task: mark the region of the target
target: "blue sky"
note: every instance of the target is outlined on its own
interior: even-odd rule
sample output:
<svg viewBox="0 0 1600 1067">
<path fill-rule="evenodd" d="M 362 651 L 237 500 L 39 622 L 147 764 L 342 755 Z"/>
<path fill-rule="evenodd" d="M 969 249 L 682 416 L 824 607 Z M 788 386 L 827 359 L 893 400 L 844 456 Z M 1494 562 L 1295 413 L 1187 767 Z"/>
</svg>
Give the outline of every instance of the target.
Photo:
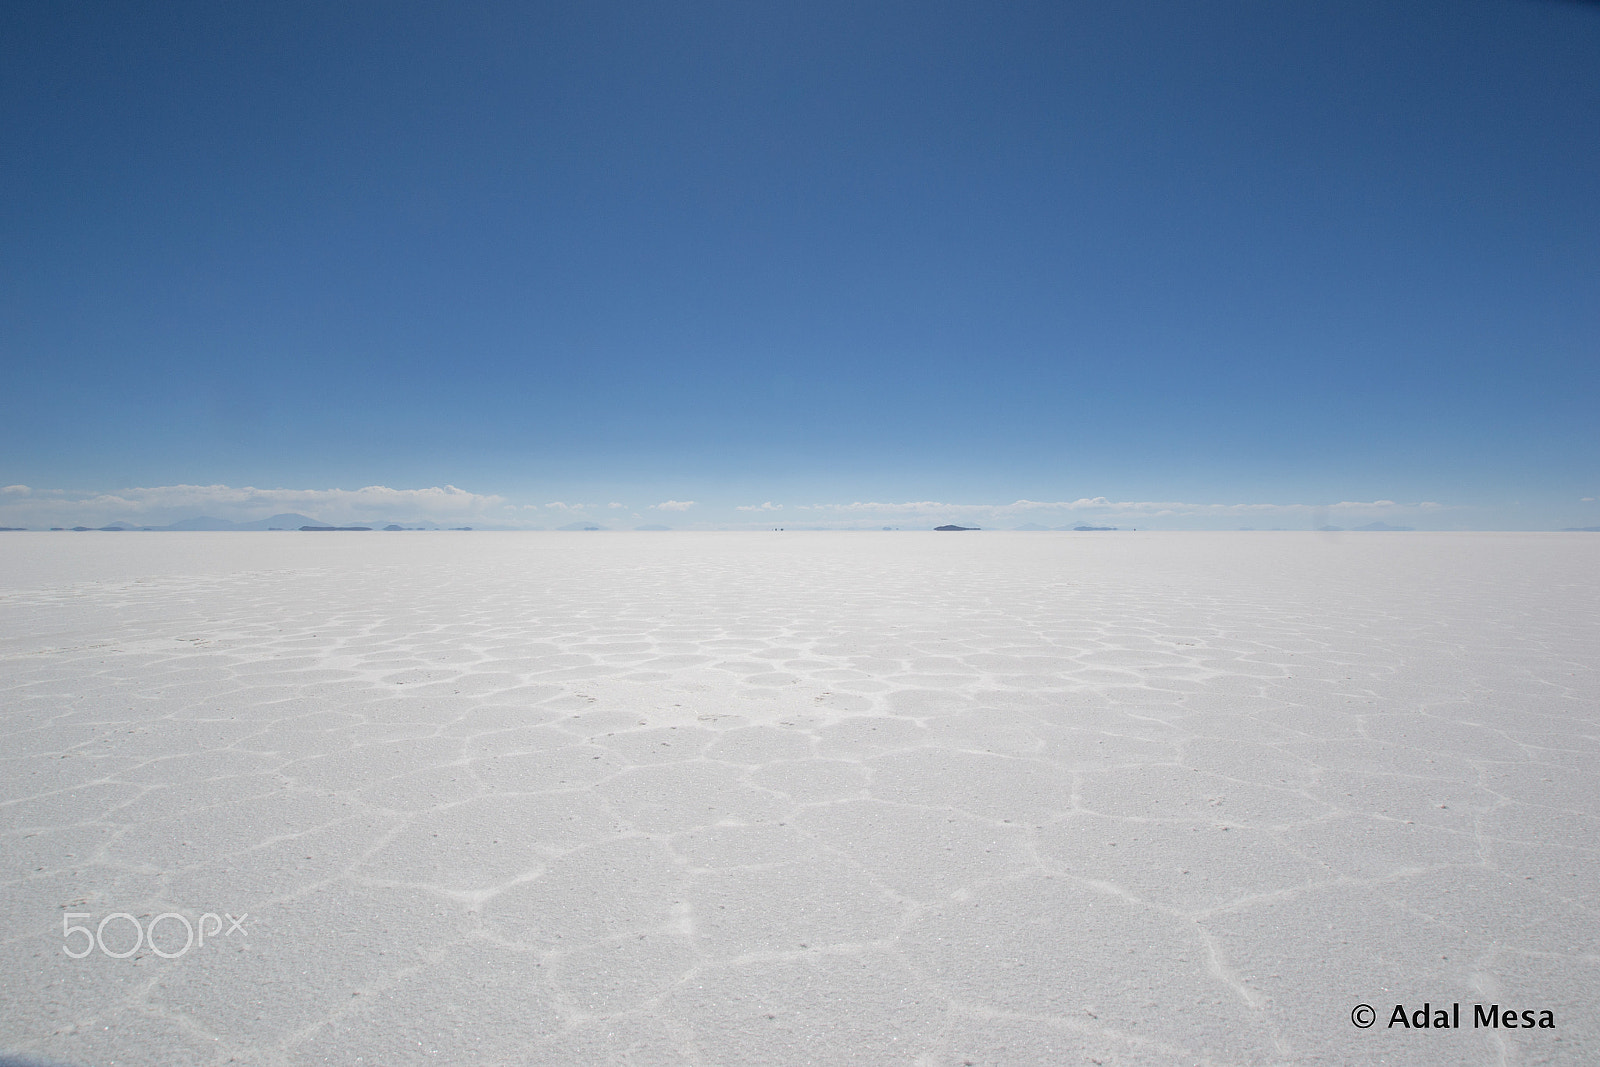
<svg viewBox="0 0 1600 1067">
<path fill-rule="evenodd" d="M 1548 1 L 613 4 L 590 3 L 10 4 L 0 10 L 0 352 L 6 384 L 0 442 L 0 524 L 260 517 L 277 512 L 551 527 L 587 517 L 608 525 L 1068 525 L 1090 519 L 1144 527 L 1287 527 L 1380 520 L 1423 528 L 1545 528 L 1600 524 L 1600 6 Z"/>
</svg>

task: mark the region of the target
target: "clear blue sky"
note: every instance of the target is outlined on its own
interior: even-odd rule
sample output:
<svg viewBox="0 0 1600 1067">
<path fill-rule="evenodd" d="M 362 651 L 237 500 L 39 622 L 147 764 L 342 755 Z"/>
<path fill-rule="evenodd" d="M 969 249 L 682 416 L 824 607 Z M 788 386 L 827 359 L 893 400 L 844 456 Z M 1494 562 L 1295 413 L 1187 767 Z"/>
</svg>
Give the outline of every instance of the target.
<svg viewBox="0 0 1600 1067">
<path fill-rule="evenodd" d="M 1600 6 L 1544 0 L 949 3 L 9 3 L 0 8 L 0 357 L 4 366 L 0 460 L 4 515 L 124 518 L 257 513 L 292 496 L 175 501 L 160 488 L 187 485 L 303 491 L 461 487 L 477 520 L 551 526 L 583 513 L 620 525 L 983 517 L 998 525 L 1144 515 L 1149 526 L 1302 526 L 1317 515 L 1438 528 L 1600 526 L 1600 441 Z M 1114 507 L 980 509 L 1101 497 Z"/>
</svg>

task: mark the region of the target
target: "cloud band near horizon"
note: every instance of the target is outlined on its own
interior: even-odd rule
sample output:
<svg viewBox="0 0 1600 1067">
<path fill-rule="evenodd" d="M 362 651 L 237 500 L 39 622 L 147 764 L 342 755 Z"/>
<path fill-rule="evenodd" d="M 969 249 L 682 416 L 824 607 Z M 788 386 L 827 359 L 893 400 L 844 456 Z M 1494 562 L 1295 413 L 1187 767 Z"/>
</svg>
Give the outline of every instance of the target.
<svg viewBox="0 0 1600 1067">
<path fill-rule="evenodd" d="M 283 512 L 300 512 L 331 522 L 368 520 L 478 522 L 514 528 L 534 525 L 539 511 L 558 516 L 585 518 L 626 507 L 617 501 L 599 505 L 553 501 L 543 505 L 514 503 L 503 494 L 473 492 L 448 485 L 404 490 L 376 485 L 350 490 L 179 485 L 125 488 L 107 492 L 79 492 L 14 485 L 0 489 L 0 525 L 92 525 L 135 520 L 153 526 L 203 515 L 233 521 L 253 521 Z M 1121 522 L 1276 518 L 1310 525 L 1331 514 L 1372 518 L 1420 518 L 1455 509 L 1435 501 L 1402 502 L 1386 499 L 1324 503 L 1200 503 L 1177 501 L 1127 501 L 1097 496 L 1055 501 L 1020 499 L 1007 503 L 966 503 L 943 501 L 861 501 L 789 505 L 798 521 L 884 522 L 958 519 L 995 522 L 1020 519 L 1069 521 L 1078 517 Z M 740 513 L 772 514 L 786 505 L 769 500 L 760 504 L 714 507 L 697 501 L 669 499 L 649 506 L 653 510 L 683 513 L 693 509 L 707 516 L 697 526 L 738 526 Z"/>
</svg>

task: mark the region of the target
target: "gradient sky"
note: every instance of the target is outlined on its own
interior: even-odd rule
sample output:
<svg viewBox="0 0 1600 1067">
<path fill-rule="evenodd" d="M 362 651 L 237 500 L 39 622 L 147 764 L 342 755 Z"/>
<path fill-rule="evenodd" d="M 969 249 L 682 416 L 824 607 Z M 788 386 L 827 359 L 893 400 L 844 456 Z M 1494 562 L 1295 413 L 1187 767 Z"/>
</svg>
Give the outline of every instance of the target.
<svg viewBox="0 0 1600 1067">
<path fill-rule="evenodd" d="M 586 516 L 614 525 L 1083 522 L 1223 528 L 1373 521 L 1440 529 L 1600 526 L 1600 6 L 1544 0 L 950 3 L 9 3 L 0 8 L 0 411 L 0 523 L 306 514 L 552 526 Z"/>
</svg>

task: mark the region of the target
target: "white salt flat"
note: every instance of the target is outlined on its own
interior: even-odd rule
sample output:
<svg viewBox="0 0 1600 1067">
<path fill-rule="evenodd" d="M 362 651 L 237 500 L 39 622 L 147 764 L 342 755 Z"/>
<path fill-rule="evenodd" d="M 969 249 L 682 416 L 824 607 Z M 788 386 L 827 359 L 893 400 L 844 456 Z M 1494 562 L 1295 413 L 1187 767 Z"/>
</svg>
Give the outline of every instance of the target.
<svg viewBox="0 0 1600 1067">
<path fill-rule="evenodd" d="M 0 1054 L 71 1065 L 308 1064 L 996 1065 L 1101 1064 L 1596 1064 L 1600 1047 L 1600 537 L 1578 534 L 974 533 L 368 534 L 5 534 L 0 558 Z M 1551 1012 L 1554 1028 L 1472 1027 L 1474 1005 Z M 1423 1002 L 1466 1012 L 1461 1029 L 1409 1026 Z M 1370 1029 L 1351 1023 L 1363 1003 L 1378 1015 Z"/>
</svg>

